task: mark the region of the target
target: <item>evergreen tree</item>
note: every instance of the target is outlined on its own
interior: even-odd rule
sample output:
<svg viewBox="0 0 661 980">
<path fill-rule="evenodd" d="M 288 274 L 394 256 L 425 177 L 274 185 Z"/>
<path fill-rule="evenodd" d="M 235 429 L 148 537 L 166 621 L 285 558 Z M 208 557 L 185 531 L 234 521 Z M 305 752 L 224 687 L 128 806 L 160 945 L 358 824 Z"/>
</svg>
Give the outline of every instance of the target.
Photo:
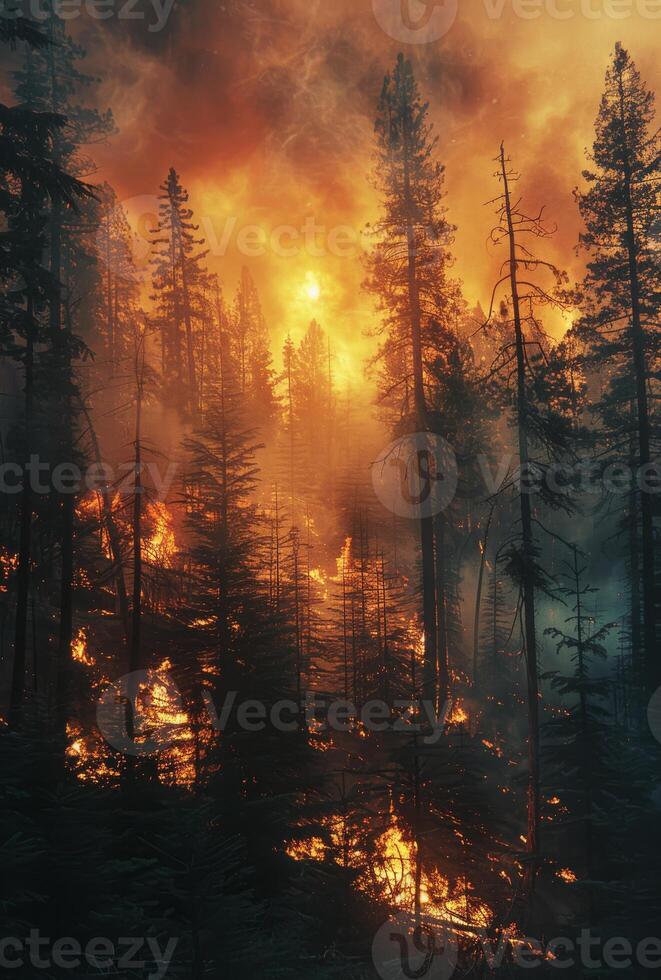
<svg viewBox="0 0 661 980">
<path fill-rule="evenodd" d="M 540 807 L 538 642 L 536 616 L 536 602 L 539 593 L 550 590 L 550 582 L 539 561 L 540 549 L 536 539 L 532 494 L 537 493 L 541 502 L 553 508 L 571 508 L 570 494 L 557 490 L 555 482 L 545 479 L 550 467 L 569 458 L 573 447 L 571 421 L 560 410 L 556 400 L 550 397 L 549 387 L 565 385 L 562 373 L 548 371 L 545 365 L 545 337 L 537 316 L 538 307 L 550 304 L 560 306 L 563 300 L 552 289 L 562 285 L 566 277 L 551 263 L 534 255 L 526 243 L 531 239 L 544 239 L 549 233 L 543 222 L 542 212 L 532 216 L 523 211 L 520 200 L 512 199 L 511 184 L 519 178 L 512 170 L 501 143 L 498 176 L 504 192 L 495 200 L 498 220 L 491 237 L 495 244 L 505 243 L 507 256 L 502 265 L 503 274 L 493 291 L 488 318 L 490 322 L 497 294 L 503 286 L 506 294 L 501 300 L 502 320 L 506 322 L 510 339 L 498 350 L 490 375 L 496 395 L 512 412 L 519 463 L 518 479 L 514 483 L 518 494 L 519 528 L 511 538 L 507 566 L 508 573 L 521 590 L 522 626 L 526 664 L 528 715 L 528 766 L 527 893 L 531 896 L 535 882 L 535 864 L 539 855 Z M 551 278 L 551 288 L 544 281 L 544 273 Z"/>
<path fill-rule="evenodd" d="M 25 381 L 21 462 L 27 463 L 35 447 L 35 421 L 39 409 L 36 359 L 38 346 L 46 340 L 46 312 L 59 285 L 53 271 L 44 267 L 43 258 L 49 239 L 45 210 L 58 204 L 73 211 L 77 202 L 89 195 L 88 187 L 67 174 L 59 164 L 55 148 L 63 130 L 65 120 L 53 110 L 48 111 L 42 106 L 29 103 L 18 107 L 0 106 L 0 208 L 6 218 L 0 272 L 4 289 L 1 307 L 3 344 L 23 366 Z M 19 722 L 24 690 L 34 497 L 27 465 L 23 472 L 20 514 L 20 537 L 18 550 L 17 593 L 10 717 L 13 725 Z M 27 38 L 30 56 L 37 56 L 50 45 L 47 39 L 20 22 L 10 36 Z"/>
<path fill-rule="evenodd" d="M 204 291 L 209 281 L 203 262 L 207 253 L 198 249 L 203 243 L 202 238 L 196 238 L 198 227 L 193 221 L 193 211 L 188 205 L 188 194 L 174 168 L 170 168 L 167 178 L 160 188 L 158 225 L 154 231 L 152 269 L 153 299 L 156 304 L 155 321 L 160 329 L 161 343 L 161 363 L 166 400 L 175 404 L 181 404 L 180 392 L 183 385 L 186 391 L 185 406 L 189 413 L 195 414 L 199 408 L 199 366 L 196 361 L 196 341 L 205 312 Z"/>
<path fill-rule="evenodd" d="M 636 597 L 633 619 L 642 622 L 642 650 L 635 650 L 639 680 L 644 680 L 650 694 L 661 682 L 661 665 L 658 654 L 658 612 L 656 596 L 655 535 L 655 495 L 650 489 L 658 488 L 658 470 L 654 469 L 659 433 L 655 406 L 659 351 L 658 303 L 659 299 L 658 182 L 661 160 L 658 131 L 654 131 L 654 95 L 646 87 L 627 51 L 618 44 L 606 76 L 606 84 L 595 126 L 595 138 L 591 158 L 595 169 L 583 172 L 589 189 L 577 197 L 585 228 L 579 240 L 589 256 L 588 269 L 582 288 L 584 316 L 580 332 L 590 345 L 588 361 L 612 376 L 601 407 L 617 402 L 621 407 L 618 419 L 611 412 L 606 444 L 613 451 L 629 433 L 633 441 L 631 463 L 644 482 L 641 490 L 639 479 L 632 498 L 630 551 L 632 579 L 641 579 L 633 591 Z"/>
<path fill-rule="evenodd" d="M 269 432 L 276 415 L 276 404 L 273 387 L 274 380 L 269 333 L 262 311 L 256 286 L 247 268 L 243 267 L 234 305 L 231 335 L 233 356 L 239 367 L 241 391 L 248 396 L 247 403 L 262 430 Z"/>
<path fill-rule="evenodd" d="M 384 313 L 383 338 L 378 355 L 386 373 L 385 389 L 389 398 L 398 398 L 403 431 L 430 431 L 427 370 L 433 319 L 449 322 L 452 307 L 457 305 L 456 287 L 448 278 L 450 229 L 443 207 L 443 167 L 434 158 L 436 142 L 427 119 L 428 107 L 421 98 L 411 65 L 400 53 L 393 73 L 386 76 L 380 97 L 375 128 L 378 168 L 375 180 L 382 201 L 382 216 L 375 228 L 376 243 L 369 258 L 367 288 L 379 297 Z M 435 699 L 437 670 L 437 605 L 433 517 L 420 517 L 420 531 L 423 626 L 425 637 L 425 697 Z"/>
</svg>

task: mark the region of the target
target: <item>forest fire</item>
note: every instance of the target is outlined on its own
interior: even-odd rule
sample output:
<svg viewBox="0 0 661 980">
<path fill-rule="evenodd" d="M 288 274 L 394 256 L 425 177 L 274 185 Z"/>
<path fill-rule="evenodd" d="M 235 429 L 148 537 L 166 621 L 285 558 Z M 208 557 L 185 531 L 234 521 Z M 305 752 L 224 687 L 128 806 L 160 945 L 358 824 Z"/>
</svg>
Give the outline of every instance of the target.
<svg viewBox="0 0 661 980">
<path fill-rule="evenodd" d="M 157 34 L 128 18 L 66 18 L 49 2 L 40 16 L 0 17 L 0 42 L 7 54 L 0 119 L 2 462 L 0 505 L 0 799 L 10 888 L 0 891 L 3 912 L 20 942 L 39 927 L 84 945 L 100 931 L 148 936 L 159 979 L 207 976 L 380 980 L 439 976 L 434 923 L 451 935 L 456 979 L 511 976 L 539 936 L 576 940 L 589 930 L 629 929 L 631 950 L 661 922 L 655 831 L 661 813 L 656 714 L 661 686 L 657 475 L 661 428 L 658 307 L 660 149 L 651 79 L 655 53 L 640 2 L 628 18 L 520 16 L 511 3 L 489 18 L 464 4 L 432 39 L 440 7 L 433 1 L 419 23 L 407 4 L 263 0 L 262 4 L 192 2 L 163 11 Z M 639 480 L 617 490 L 610 477 L 623 467 Z M 563 966 L 559 950 L 546 940 L 541 959 Z"/>
<path fill-rule="evenodd" d="M 165 568 L 172 567 L 177 551 L 173 517 L 165 502 L 157 501 L 147 506 L 147 519 L 153 525 L 153 529 L 149 537 L 145 540 L 144 545 L 145 558 L 152 564 Z"/>
<path fill-rule="evenodd" d="M 347 537 L 340 553 L 336 560 L 337 574 L 340 581 L 349 573 L 351 563 L 352 537 Z"/>
<path fill-rule="evenodd" d="M 0 549 L 0 592 L 7 592 L 9 579 L 13 572 L 15 572 L 18 566 L 19 557 L 18 554 L 12 554 L 4 547 Z"/>
<path fill-rule="evenodd" d="M 93 666 L 95 661 L 88 652 L 87 643 L 87 634 L 85 628 L 80 628 L 75 638 L 72 643 L 72 656 L 74 660 L 87 666 Z"/>
<path fill-rule="evenodd" d="M 456 700 L 452 704 L 447 720 L 448 724 L 464 724 L 468 722 L 470 717 L 468 712 L 460 701 Z"/>
<path fill-rule="evenodd" d="M 476 896 L 473 886 L 465 880 L 452 891 L 448 880 L 441 873 L 422 869 L 418 885 L 416 872 L 417 860 L 415 844 L 406 837 L 398 820 L 391 809 L 387 829 L 375 839 L 373 852 L 369 856 L 355 839 L 347 845 L 345 828 L 342 820 L 335 818 L 328 821 L 330 846 L 320 836 L 293 842 L 287 847 L 287 854 L 296 860 L 324 861 L 329 855 L 329 847 L 352 867 L 360 872 L 357 880 L 360 888 L 397 908 L 413 911 L 418 889 L 420 905 L 424 912 L 452 927 L 459 934 L 467 927 L 473 929 L 487 929 L 493 921 L 493 911 Z"/>
<path fill-rule="evenodd" d="M 466 880 L 455 892 L 451 892 L 448 879 L 438 872 L 428 872 L 423 869 L 420 880 L 420 903 L 427 913 L 451 925 L 460 933 L 462 925 L 485 928 L 492 922 L 493 912 L 475 896 L 473 886 Z M 415 902 L 416 878 L 416 853 L 414 845 L 405 839 L 397 820 L 393 819 L 389 828 L 377 841 L 377 851 L 381 861 L 373 869 L 374 876 L 393 904 L 413 910 Z"/>
</svg>

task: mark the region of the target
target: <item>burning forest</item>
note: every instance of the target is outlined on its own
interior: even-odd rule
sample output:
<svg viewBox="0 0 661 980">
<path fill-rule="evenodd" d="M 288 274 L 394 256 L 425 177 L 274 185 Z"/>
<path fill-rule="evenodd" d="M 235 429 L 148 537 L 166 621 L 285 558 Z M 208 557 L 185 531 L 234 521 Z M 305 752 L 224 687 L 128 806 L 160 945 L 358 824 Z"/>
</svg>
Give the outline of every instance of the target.
<svg viewBox="0 0 661 980">
<path fill-rule="evenodd" d="M 661 639 L 658 184 L 661 161 L 654 92 L 653 13 L 640 2 L 628 20 L 569 4 L 573 30 L 550 10 L 459 11 L 453 3 L 375 0 L 362 11 L 294 0 L 169 3 L 125 13 L 42 1 L 39 7 L 0 12 L 4 57 L 0 133 L 2 458 L 0 462 L 0 769 L 3 875 L 0 959 L 2 976 L 199 980 L 397 980 L 552 974 L 639 977 L 661 966 L 661 870 L 655 838 L 661 816 Z M 585 45 L 573 79 L 549 41 L 566 53 Z"/>
</svg>

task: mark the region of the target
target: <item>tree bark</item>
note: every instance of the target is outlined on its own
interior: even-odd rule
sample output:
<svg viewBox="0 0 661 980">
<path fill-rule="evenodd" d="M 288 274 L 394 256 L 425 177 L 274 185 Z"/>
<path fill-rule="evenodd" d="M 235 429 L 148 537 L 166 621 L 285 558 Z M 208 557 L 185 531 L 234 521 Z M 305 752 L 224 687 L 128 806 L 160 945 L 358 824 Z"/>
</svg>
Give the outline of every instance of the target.
<svg viewBox="0 0 661 980">
<path fill-rule="evenodd" d="M 620 101 L 621 143 L 624 184 L 623 188 L 626 220 L 626 241 L 629 272 L 629 289 L 631 305 L 631 335 L 637 411 L 638 458 L 641 473 L 650 466 L 651 458 L 651 438 L 647 386 L 647 363 L 645 337 L 641 319 L 639 274 L 632 194 L 632 173 L 626 136 L 623 81 L 621 71 L 618 76 L 618 86 Z M 661 682 L 661 660 L 656 651 L 655 563 L 654 554 L 652 493 L 641 489 L 640 498 L 640 508 L 642 528 L 642 587 L 643 635 L 648 693 L 652 694 Z"/>
<path fill-rule="evenodd" d="M 409 109 L 403 105 L 403 122 L 404 205 L 406 217 L 407 255 L 407 277 L 410 337 L 411 344 L 416 424 L 419 431 L 424 432 L 429 430 L 424 390 L 421 327 L 421 316 L 417 275 L 416 246 L 410 178 L 410 132 Z M 433 517 L 420 515 L 419 523 L 422 569 L 423 627 L 424 637 L 424 664 L 422 688 L 422 698 L 432 703 L 436 703 L 437 683 L 437 628 Z M 418 467 L 422 462 L 418 453 Z"/>
<path fill-rule="evenodd" d="M 524 486 L 530 464 L 527 425 L 528 411 L 525 370 L 525 348 L 518 291 L 516 239 L 513 220 L 504 147 L 501 143 L 500 157 L 509 244 L 509 271 L 514 319 L 517 369 L 517 419 L 520 467 L 520 487 L 519 498 L 522 529 L 522 584 L 527 682 L 528 720 L 528 821 L 526 846 L 528 857 L 525 878 L 526 893 L 530 896 L 534 892 L 538 854 L 540 817 L 539 758 L 539 695 L 536 630 L 534 575 L 534 544 L 530 496 Z"/>
<path fill-rule="evenodd" d="M 30 584 L 32 528 L 32 489 L 26 465 L 23 471 L 23 484 L 21 494 L 21 514 L 17 576 L 17 596 L 13 661 L 9 711 L 9 726 L 16 729 L 20 724 L 24 696 L 28 613 Z M 32 298 L 29 296 L 27 303 L 27 333 L 24 365 L 25 377 L 25 454 L 26 464 L 30 457 L 32 423 L 34 407 L 33 375 L 34 369 L 34 344 L 32 322 L 34 313 Z"/>
</svg>

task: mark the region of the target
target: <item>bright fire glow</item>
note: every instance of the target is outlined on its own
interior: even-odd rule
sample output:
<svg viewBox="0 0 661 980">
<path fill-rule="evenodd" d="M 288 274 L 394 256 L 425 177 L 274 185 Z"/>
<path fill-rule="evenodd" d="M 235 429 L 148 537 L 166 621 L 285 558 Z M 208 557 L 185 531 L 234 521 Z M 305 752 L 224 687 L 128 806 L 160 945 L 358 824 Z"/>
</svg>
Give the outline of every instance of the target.
<svg viewBox="0 0 661 980">
<path fill-rule="evenodd" d="M 376 841 L 376 857 L 368 857 L 353 839 L 347 841 L 342 819 L 335 817 L 325 823 L 330 832 L 330 850 L 345 854 L 350 866 L 368 865 L 356 881 L 361 890 L 387 901 L 392 905 L 413 910 L 415 902 L 416 861 L 416 843 L 406 838 L 396 817 L 391 810 L 389 826 Z M 487 927 L 493 919 L 492 910 L 476 897 L 472 883 L 464 882 L 451 889 L 449 880 L 437 871 L 423 869 L 420 878 L 420 904 L 425 912 L 450 922 L 459 932 L 466 926 Z M 294 841 L 287 849 L 287 854 L 296 860 L 324 860 L 328 855 L 329 845 L 316 836 L 306 841 Z"/>
<path fill-rule="evenodd" d="M 85 629 L 81 628 L 72 642 L 71 651 L 73 660 L 91 667 L 95 663 L 87 649 L 87 637 Z"/>
<path fill-rule="evenodd" d="M 147 560 L 153 564 L 165 567 L 171 567 L 177 550 L 172 516 L 164 502 L 158 501 L 148 507 L 148 516 L 154 523 L 154 531 L 144 545 L 145 556 Z"/>
<path fill-rule="evenodd" d="M 321 288 L 318 281 L 311 272 L 307 272 L 306 281 L 304 287 L 304 291 L 307 298 L 311 301 L 316 303 L 320 299 L 321 293 Z"/>
</svg>

